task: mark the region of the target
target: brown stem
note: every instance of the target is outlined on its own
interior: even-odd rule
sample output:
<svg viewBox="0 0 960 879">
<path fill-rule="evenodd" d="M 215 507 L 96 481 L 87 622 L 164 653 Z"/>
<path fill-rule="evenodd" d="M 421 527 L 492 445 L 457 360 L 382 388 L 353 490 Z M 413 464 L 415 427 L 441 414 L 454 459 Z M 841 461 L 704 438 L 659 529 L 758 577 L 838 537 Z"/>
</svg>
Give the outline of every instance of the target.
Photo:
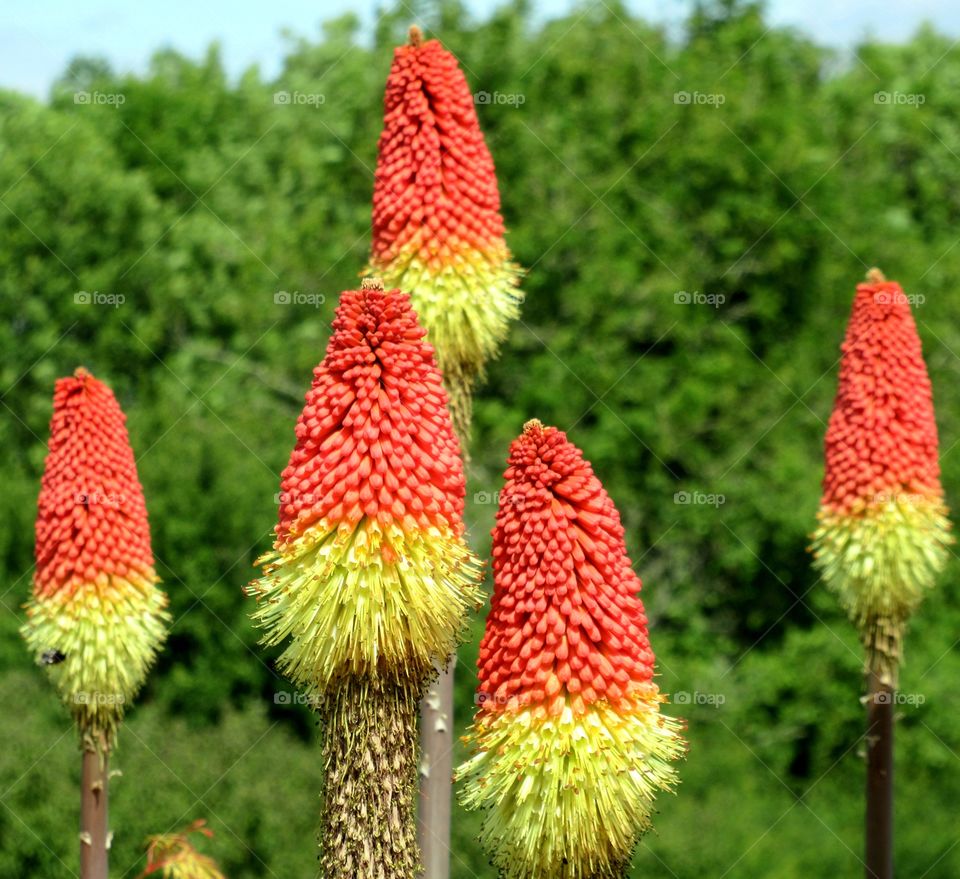
<svg viewBox="0 0 960 879">
<path fill-rule="evenodd" d="M 878 267 L 873 267 L 867 272 L 866 277 L 869 282 L 874 283 L 883 283 L 887 280 L 884 274 Z"/>
<path fill-rule="evenodd" d="M 421 748 L 420 793 L 417 832 L 424 865 L 424 879 L 450 879 L 450 840 L 453 755 L 453 708 L 455 655 L 429 689 L 421 703 L 421 719 L 420 742 Z"/>
<path fill-rule="evenodd" d="M 868 674 L 867 766 L 866 781 L 866 826 L 865 873 L 866 879 L 893 879 L 893 786 L 894 690 L 875 669 L 871 669 Z"/>
<path fill-rule="evenodd" d="M 325 771 L 324 800 L 321 817 L 321 874 L 327 879 L 415 879 L 421 869 L 415 830 L 415 802 L 417 751 L 416 709 L 419 693 L 408 686 L 383 681 L 350 678 L 322 702 L 320 711 L 323 728 L 323 755 Z"/>
<path fill-rule="evenodd" d="M 423 34 L 419 26 L 414 24 L 410 26 L 408 34 L 409 36 L 409 45 L 415 48 L 420 46 L 422 44 Z"/>
<path fill-rule="evenodd" d="M 94 733 L 95 738 L 85 740 L 83 747 L 81 793 L 81 824 L 80 828 L 81 848 L 80 858 L 81 868 L 81 879 L 108 879 L 108 851 L 109 847 L 108 814 L 109 746 L 104 733 Z"/>
</svg>

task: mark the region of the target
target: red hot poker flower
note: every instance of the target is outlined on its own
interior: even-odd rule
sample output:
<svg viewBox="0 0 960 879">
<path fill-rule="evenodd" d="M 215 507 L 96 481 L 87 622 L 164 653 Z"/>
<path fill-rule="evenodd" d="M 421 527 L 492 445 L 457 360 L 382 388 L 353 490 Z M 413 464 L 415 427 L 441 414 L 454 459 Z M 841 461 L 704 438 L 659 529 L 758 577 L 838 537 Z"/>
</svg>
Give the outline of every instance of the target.
<svg viewBox="0 0 960 879">
<path fill-rule="evenodd" d="M 157 588 L 146 508 L 122 412 L 111 390 L 80 367 L 73 376 L 56 381 L 51 435 L 38 505 L 33 598 L 29 604 L 23 634 L 36 655 L 46 657 L 45 664 L 84 732 L 100 729 L 112 737 L 125 705 L 137 692 L 164 636 L 166 596 Z"/>
<path fill-rule="evenodd" d="M 345 675 L 371 675 L 420 682 L 432 673 L 433 661 L 443 661 L 453 648 L 468 606 L 477 600 L 477 564 L 466 546 L 462 519 L 465 485 L 457 438 L 452 427 L 439 371 L 406 294 L 398 290 L 384 291 L 378 280 L 342 294 L 325 358 L 314 371 L 314 380 L 296 428 L 297 442 L 282 476 L 280 513 L 274 552 L 264 558 L 265 574 L 250 587 L 260 601 L 255 617 L 272 645 L 291 639 L 279 662 L 293 681 L 323 692 Z"/>
<path fill-rule="evenodd" d="M 842 353 L 839 386 L 826 437 L 823 493 L 813 547 L 815 562 L 860 630 L 872 658 L 889 680 L 895 680 L 903 626 L 944 563 L 950 534 L 939 476 L 938 443 L 931 388 L 908 298 L 898 283 L 886 281 L 878 270 L 872 270 L 866 283 L 858 285 Z"/>
<path fill-rule="evenodd" d="M 397 47 L 386 88 L 384 128 L 380 138 L 373 204 L 373 240 L 370 273 L 382 276 L 387 284 L 408 292 L 431 339 L 450 395 L 455 424 L 463 437 L 469 420 L 469 402 L 472 384 L 504 338 L 510 321 L 519 316 L 518 270 L 507 249 L 494 164 L 480 128 L 471 91 L 455 57 L 436 40 L 423 41 L 418 29 L 412 28 L 410 45 Z"/>
<path fill-rule="evenodd" d="M 467 782 L 462 799 L 467 807 L 488 809 L 481 836 L 505 875 L 514 879 L 574 879 L 623 874 L 638 835 L 648 828 L 655 794 L 676 784 L 676 772 L 671 763 L 685 752 L 678 722 L 659 713 L 662 697 L 653 681 L 654 657 L 648 640 L 646 615 L 639 597 L 640 581 L 631 568 L 618 512 L 581 453 L 562 432 L 533 420 L 512 445 L 493 536 L 494 593 L 479 656 L 478 711 L 469 737 L 477 753 L 457 771 Z"/>
</svg>

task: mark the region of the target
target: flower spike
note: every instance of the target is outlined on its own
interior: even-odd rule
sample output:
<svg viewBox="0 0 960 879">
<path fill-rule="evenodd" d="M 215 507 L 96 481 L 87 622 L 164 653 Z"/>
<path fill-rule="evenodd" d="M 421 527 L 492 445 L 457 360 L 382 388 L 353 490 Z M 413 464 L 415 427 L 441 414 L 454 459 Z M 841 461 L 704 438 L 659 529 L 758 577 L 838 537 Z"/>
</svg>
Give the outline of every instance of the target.
<svg viewBox="0 0 960 879">
<path fill-rule="evenodd" d="M 466 545 L 463 520 L 465 485 L 462 463 L 435 357 L 405 293 L 384 289 L 380 280 L 369 280 L 358 290 L 342 292 L 325 358 L 317 369 L 296 429 L 297 442 L 283 475 L 274 550 L 259 560 L 264 575 L 248 587 L 258 602 L 253 618 L 265 631 L 264 644 L 286 645 L 277 665 L 315 699 L 324 729 L 325 802 L 321 824 L 323 874 L 331 879 L 376 875 L 389 879 L 413 879 L 418 869 L 414 799 L 417 765 L 416 704 L 435 667 L 444 665 L 460 637 L 468 607 L 480 603 L 479 564 Z"/>
<path fill-rule="evenodd" d="M 164 638 L 168 618 L 166 595 L 158 589 L 145 502 L 125 424 L 125 418 L 110 388 L 79 367 L 73 376 L 56 381 L 49 445 L 38 505 L 33 596 L 26 607 L 27 620 L 21 632 L 40 663 L 44 665 L 74 717 L 84 738 L 111 746 L 126 705 L 137 694 Z"/>
<path fill-rule="evenodd" d="M 522 297 L 517 287 L 521 273 L 506 245 L 494 164 L 479 126 L 472 93 L 455 57 L 436 40 L 424 40 L 418 28 L 413 27 L 409 45 L 397 47 L 386 87 L 384 128 L 380 137 L 373 203 L 373 241 L 369 272 L 382 276 L 386 284 L 409 292 L 436 352 L 450 398 L 455 427 L 462 441 L 468 433 L 472 387 L 506 335 L 510 321 L 517 318 Z"/>
<path fill-rule="evenodd" d="M 468 808 L 488 808 L 480 837 L 507 879 L 585 879 L 623 876 L 638 837 L 649 828 L 655 794 L 673 788 L 678 778 L 672 763 L 685 753 L 681 722 L 659 713 L 664 698 L 653 680 L 655 659 L 648 638 L 646 615 L 638 595 L 641 584 L 627 556 L 619 514 L 586 460 L 563 432 L 532 419 L 512 445 L 493 536 L 494 593 L 479 656 L 478 712 L 467 740 L 477 753 L 457 770 L 466 783 L 461 799 Z"/>
<path fill-rule="evenodd" d="M 937 434 L 931 387 L 909 301 L 899 284 L 887 281 L 876 268 L 858 286 L 842 352 L 838 391 L 826 435 L 823 492 L 813 544 L 814 562 L 858 628 L 868 653 L 868 666 L 878 672 L 884 682 L 895 687 L 905 624 L 945 563 L 952 538 L 940 481 Z"/>
</svg>

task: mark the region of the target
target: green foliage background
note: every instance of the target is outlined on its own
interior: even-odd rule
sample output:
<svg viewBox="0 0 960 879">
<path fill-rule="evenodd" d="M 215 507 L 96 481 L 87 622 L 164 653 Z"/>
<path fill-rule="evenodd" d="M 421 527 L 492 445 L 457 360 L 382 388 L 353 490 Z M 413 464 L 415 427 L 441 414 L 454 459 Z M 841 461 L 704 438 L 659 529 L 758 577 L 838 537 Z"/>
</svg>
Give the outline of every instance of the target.
<svg viewBox="0 0 960 879">
<path fill-rule="evenodd" d="M 585 5 L 545 23 L 520 0 L 476 22 L 451 2 L 387 10 L 370 41 L 351 17 L 329 22 L 318 38 L 292 38 L 281 77 L 268 82 L 254 69 L 234 81 L 225 75 L 216 46 L 200 61 L 161 51 L 143 76 L 118 75 L 97 60 L 77 60 L 44 102 L 0 91 L 0 439 L 4 454 L 0 556 L 4 612 L 0 613 L 0 877 L 75 876 L 78 764 L 70 722 L 16 634 L 32 571 L 32 527 L 54 379 L 82 363 L 113 385 L 125 409 L 149 507 L 157 556 L 176 620 L 167 649 L 122 733 L 112 807 L 114 876 L 135 876 L 144 836 L 206 816 L 217 835 L 207 847 L 232 878 L 313 876 L 320 767 L 314 722 L 305 708 L 281 703 L 289 689 L 257 646 L 241 589 L 271 537 L 278 483 L 311 369 L 321 358 L 337 293 L 355 284 L 369 244 L 369 205 L 384 83 L 394 46 L 414 17 L 446 41 L 477 91 L 523 96 L 523 104 L 490 102 L 478 108 L 498 169 L 511 247 L 528 271 L 524 313 L 477 400 L 467 512 L 473 543 L 485 554 L 507 445 L 530 416 L 558 425 L 584 450 L 622 512 L 644 590 L 665 691 L 702 695 L 670 710 L 688 717 L 691 748 L 678 797 L 664 797 L 655 830 L 636 851 L 635 876 L 795 878 L 860 875 L 862 763 L 859 648 L 851 628 L 811 572 L 805 546 L 818 502 L 822 437 L 834 393 L 838 350 L 856 281 L 875 263 L 921 299 L 915 311 L 937 397 L 945 488 L 955 504 L 960 478 L 960 289 L 960 47 L 927 27 L 901 46 L 866 41 L 848 58 L 768 22 L 752 3 L 699 4 L 680 34 L 669 35 L 614 3 Z M 898 876 L 950 879 L 960 874 L 956 802 L 960 801 L 957 565 L 953 563 L 912 627 L 901 688 L 924 702 L 902 706 L 897 745 Z M 456 879 L 493 876 L 475 841 L 479 817 L 456 811 L 452 862 Z M 472 714 L 472 669 L 483 620 L 475 619 L 461 655 L 456 728 Z M 275 304 L 279 290 L 326 297 L 320 307 Z M 124 296 L 117 308 L 77 303 L 79 290 Z M 77 91 L 124 95 L 122 106 L 74 103 Z M 322 105 L 274 103 L 279 90 L 325 95 Z M 675 503 L 681 491 L 723 495 L 722 505 Z M 923 105 L 877 103 L 877 92 L 924 95 Z M 677 303 L 680 291 L 725 297 L 719 306 Z M 724 96 L 722 105 L 675 102 L 679 91 Z"/>
</svg>

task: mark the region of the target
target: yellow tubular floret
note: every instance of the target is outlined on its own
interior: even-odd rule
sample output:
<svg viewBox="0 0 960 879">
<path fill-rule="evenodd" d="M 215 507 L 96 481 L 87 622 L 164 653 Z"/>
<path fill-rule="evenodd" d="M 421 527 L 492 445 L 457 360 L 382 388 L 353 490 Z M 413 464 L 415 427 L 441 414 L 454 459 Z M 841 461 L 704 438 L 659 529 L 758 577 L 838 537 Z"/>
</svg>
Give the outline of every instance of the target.
<svg viewBox="0 0 960 879">
<path fill-rule="evenodd" d="M 681 722 L 659 712 L 660 701 L 666 701 L 652 684 L 647 693 L 635 696 L 628 711 L 597 701 L 577 716 L 569 706 L 553 717 L 533 710 L 481 712 L 467 740 L 478 753 L 457 769 L 458 778 L 467 781 L 460 798 L 466 807 L 487 809 L 480 837 L 487 850 L 495 852 L 495 863 L 507 879 L 595 879 L 621 876 L 639 836 L 648 829 L 656 793 L 674 788 L 679 778 L 672 763 L 685 753 Z"/>
<path fill-rule="evenodd" d="M 952 541 L 944 504 L 937 498 L 905 499 L 901 496 L 893 496 L 884 503 L 867 507 L 860 512 L 842 513 L 821 509 L 812 545 L 815 563 L 827 583 L 837 594 L 853 622 L 860 627 L 879 617 L 902 622 L 914 611 L 946 562 L 948 555 L 947 547 Z"/>
<path fill-rule="evenodd" d="M 112 741 L 127 705 L 140 689 L 165 637 L 170 618 L 166 610 L 167 596 L 155 586 L 156 578 L 152 573 L 142 578 L 132 574 L 124 578 L 103 574 L 98 582 L 48 596 L 32 597 L 26 606 L 27 619 L 21 632 L 39 661 L 46 654 L 55 653 L 57 660 L 44 665 L 83 734 L 101 731 Z"/>
<path fill-rule="evenodd" d="M 481 600 L 478 586 L 479 566 L 462 538 L 449 529 L 434 528 L 407 533 L 395 525 L 384 526 L 365 518 L 357 526 L 316 524 L 297 540 L 260 558 L 265 574 L 248 588 L 259 602 L 253 619 L 268 631 L 262 643 L 273 646 L 290 639 L 277 664 L 291 680 L 313 693 L 324 693 L 348 675 L 363 677 L 383 675 L 400 680 L 423 681 L 436 663 L 444 660 L 454 650 L 467 609 Z"/>
</svg>

